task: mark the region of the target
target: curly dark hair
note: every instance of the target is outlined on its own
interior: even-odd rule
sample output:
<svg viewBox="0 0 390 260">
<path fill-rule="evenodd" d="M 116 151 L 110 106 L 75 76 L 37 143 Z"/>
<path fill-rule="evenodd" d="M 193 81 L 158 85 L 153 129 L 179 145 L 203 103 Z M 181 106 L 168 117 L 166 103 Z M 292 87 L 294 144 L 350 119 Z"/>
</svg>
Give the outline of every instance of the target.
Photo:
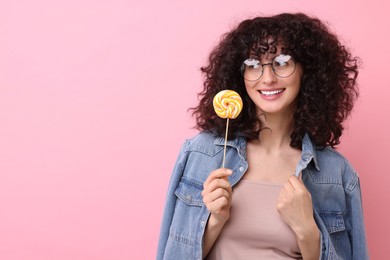
<svg viewBox="0 0 390 260">
<path fill-rule="evenodd" d="M 315 145 L 322 148 L 328 145 L 332 147 L 340 143 L 340 137 L 344 128 L 342 123 L 349 116 L 358 95 L 356 80 L 358 73 L 359 58 L 352 56 L 349 50 L 341 44 L 336 35 L 320 20 L 302 13 L 284 13 L 273 16 L 252 18 L 242 21 L 236 28 L 223 35 L 220 42 L 212 51 L 208 59 L 208 65 L 201 68 L 205 80 L 203 85 L 204 89 L 198 95 L 200 101 L 197 107 L 191 108 L 196 119 L 196 129 L 218 133 L 223 137 L 226 125 L 226 119 L 218 118 L 213 109 L 213 97 L 221 90 L 230 89 L 239 93 L 243 100 L 244 107 L 239 117 L 229 122 L 229 139 L 238 136 L 242 136 L 249 140 L 257 139 L 263 127 L 257 115 L 255 105 L 247 94 L 244 82 L 240 69 L 243 62 L 254 51 L 260 52 L 265 49 L 269 48 L 268 40 L 272 38 L 274 42 L 282 42 L 284 47 L 283 51 L 292 56 L 294 60 L 302 65 L 303 73 L 300 90 L 297 98 L 294 116 L 294 129 L 291 135 L 291 146 L 300 149 L 304 135 L 308 133 Z"/>
</svg>

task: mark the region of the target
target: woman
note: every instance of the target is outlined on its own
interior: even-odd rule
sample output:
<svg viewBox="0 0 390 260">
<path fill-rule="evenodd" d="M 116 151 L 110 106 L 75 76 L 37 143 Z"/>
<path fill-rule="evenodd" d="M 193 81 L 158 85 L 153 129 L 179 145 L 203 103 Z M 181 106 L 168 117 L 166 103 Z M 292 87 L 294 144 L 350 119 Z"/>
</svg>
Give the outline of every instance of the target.
<svg viewBox="0 0 390 260">
<path fill-rule="evenodd" d="M 207 66 L 202 68 L 205 78 L 204 86 L 199 105 L 193 110 L 201 133 L 184 143 L 171 177 L 161 231 L 157 259 L 319 259 L 368 259 L 365 235 L 359 178 L 345 158 L 333 149 L 338 143 L 343 130 L 343 123 L 350 113 L 358 93 L 356 79 L 358 73 L 357 61 L 320 20 L 300 14 L 282 14 L 245 20 L 230 32 L 225 35 L 210 55 Z M 229 89 L 239 92 L 245 106 L 239 117 L 230 121 L 228 143 L 226 154 L 226 168 L 221 168 L 226 121 L 216 116 L 212 104 L 213 98 L 220 90 Z"/>
</svg>

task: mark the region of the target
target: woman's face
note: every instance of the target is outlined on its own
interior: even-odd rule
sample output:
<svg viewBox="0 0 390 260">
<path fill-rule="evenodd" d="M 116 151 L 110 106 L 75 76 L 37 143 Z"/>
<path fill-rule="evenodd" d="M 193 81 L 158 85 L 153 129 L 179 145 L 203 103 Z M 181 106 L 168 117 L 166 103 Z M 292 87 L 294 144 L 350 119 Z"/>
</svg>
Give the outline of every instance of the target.
<svg viewBox="0 0 390 260">
<path fill-rule="evenodd" d="M 247 92 L 252 101 L 254 102 L 257 108 L 258 112 L 268 114 L 290 114 L 294 113 L 295 107 L 295 101 L 300 90 L 301 80 L 303 73 L 302 65 L 294 62 L 293 57 L 281 53 L 282 45 L 276 45 L 277 49 L 272 53 L 266 53 L 257 58 L 255 57 L 251 57 L 244 62 L 244 80 Z"/>
</svg>

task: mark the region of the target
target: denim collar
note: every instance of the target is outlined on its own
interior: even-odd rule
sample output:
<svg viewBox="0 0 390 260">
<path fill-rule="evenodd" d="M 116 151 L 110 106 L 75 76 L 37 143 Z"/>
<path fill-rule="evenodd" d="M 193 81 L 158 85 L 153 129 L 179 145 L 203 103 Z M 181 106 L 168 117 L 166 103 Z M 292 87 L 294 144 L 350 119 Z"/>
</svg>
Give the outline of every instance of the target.
<svg viewBox="0 0 390 260">
<path fill-rule="evenodd" d="M 235 148 L 239 151 L 239 154 L 243 156 L 246 160 L 246 146 L 247 142 L 245 138 L 241 136 L 238 137 L 227 141 L 226 145 Z M 220 145 L 224 146 L 225 141 L 223 137 L 216 137 L 215 141 L 214 142 L 215 145 Z"/>
<path fill-rule="evenodd" d="M 312 160 L 314 161 L 314 165 L 317 170 L 320 171 L 320 168 L 318 164 L 317 158 L 316 149 L 307 133 L 306 132 L 302 141 L 302 160 L 309 162 Z"/>
<path fill-rule="evenodd" d="M 308 164 L 311 160 L 313 160 L 315 168 L 319 171 L 320 170 L 317 159 L 316 150 L 316 149 L 307 133 L 306 132 L 302 141 L 302 160 L 306 163 Z M 229 146 L 236 148 L 239 152 L 246 160 L 246 146 L 247 142 L 245 138 L 243 137 L 239 137 L 234 139 L 228 140 L 226 145 Z M 217 137 L 214 142 L 215 145 L 224 145 L 224 138 L 220 137 Z"/>
</svg>

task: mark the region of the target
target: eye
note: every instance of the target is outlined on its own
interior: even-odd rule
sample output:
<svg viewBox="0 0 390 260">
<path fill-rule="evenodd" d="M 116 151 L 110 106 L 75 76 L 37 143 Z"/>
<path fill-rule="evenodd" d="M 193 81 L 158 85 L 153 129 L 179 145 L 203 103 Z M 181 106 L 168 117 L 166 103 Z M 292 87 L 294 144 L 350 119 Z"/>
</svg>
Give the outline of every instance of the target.
<svg viewBox="0 0 390 260">
<path fill-rule="evenodd" d="M 251 69 L 257 69 L 261 67 L 261 64 L 259 60 L 251 58 L 247 59 L 244 62 L 245 67 Z"/>
<path fill-rule="evenodd" d="M 274 63 L 273 61 L 274 67 L 279 68 L 287 67 L 290 63 L 292 57 L 289 55 L 280 54 L 274 58 Z"/>
</svg>

